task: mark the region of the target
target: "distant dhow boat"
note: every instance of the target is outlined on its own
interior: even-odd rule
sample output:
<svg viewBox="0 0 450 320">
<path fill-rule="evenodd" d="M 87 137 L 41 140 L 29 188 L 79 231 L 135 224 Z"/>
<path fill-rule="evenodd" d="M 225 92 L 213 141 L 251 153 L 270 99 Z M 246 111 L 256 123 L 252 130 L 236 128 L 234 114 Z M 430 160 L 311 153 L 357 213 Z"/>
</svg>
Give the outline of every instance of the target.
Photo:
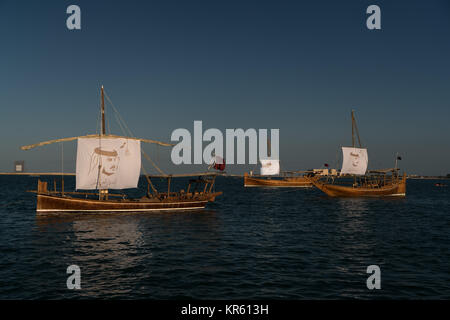
<svg viewBox="0 0 450 320">
<path fill-rule="evenodd" d="M 344 197 L 348 196 L 352 197 L 367 196 L 406 196 L 406 172 L 401 178 L 399 175 L 399 169 L 396 167 L 392 169 L 367 171 L 368 163 L 368 154 L 366 148 L 362 148 L 353 110 L 351 114 L 352 120 L 352 147 L 342 147 L 343 159 L 339 178 L 337 179 L 333 176 L 327 177 L 324 182 L 323 177 L 317 176 L 307 178 L 313 185 L 328 195 L 334 197 Z M 358 138 L 359 148 L 355 147 L 355 132 Z M 336 180 L 340 180 L 341 184 L 336 184 Z"/>
<path fill-rule="evenodd" d="M 303 176 L 298 174 L 308 174 L 310 171 L 289 171 L 283 172 L 280 176 L 280 164 L 279 160 L 262 159 L 260 160 L 261 166 L 260 171 L 260 175 L 256 175 L 245 173 L 244 176 L 244 186 L 247 187 L 311 187 L 313 186 L 311 182 Z"/>
<path fill-rule="evenodd" d="M 56 190 L 56 180 L 53 190 L 49 190 L 47 183 L 38 179 L 38 190 L 30 191 L 37 194 L 37 213 L 66 212 L 129 212 L 166 211 L 196 209 L 204 208 L 209 202 L 213 202 L 223 192 L 214 192 L 216 173 L 206 173 L 175 175 L 167 175 L 162 173 L 145 153 L 146 158 L 163 174 L 157 176 L 145 174 L 148 183 L 146 196 L 136 199 L 130 199 L 124 194 L 110 193 L 109 189 L 118 189 L 137 188 L 141 166 L 141 142 L 157 144 L 163 146 L 173 146 L 159 141 L 106 134 L 105 125 L 104 90 L 102 85 L 101 92 L 101 133 L 83 136 L 48 141 L 21 147 L 24 150 L 53 143 L 77 140 L 76 179 L 76 190 L 95 190 L 99 192 L 68 192 L 64 190 L 64 180 L 61 181 L 61 190 Z M 171 192 L 171 179 L 177 177 L 188 177 L 194 175 L 198 178 L 189 181 L 186 191 L 182 190 L 175 192 Z M 155 177 L 168 179 L 166 192 L 159 192 L 150 180 Z"/>
</svg>

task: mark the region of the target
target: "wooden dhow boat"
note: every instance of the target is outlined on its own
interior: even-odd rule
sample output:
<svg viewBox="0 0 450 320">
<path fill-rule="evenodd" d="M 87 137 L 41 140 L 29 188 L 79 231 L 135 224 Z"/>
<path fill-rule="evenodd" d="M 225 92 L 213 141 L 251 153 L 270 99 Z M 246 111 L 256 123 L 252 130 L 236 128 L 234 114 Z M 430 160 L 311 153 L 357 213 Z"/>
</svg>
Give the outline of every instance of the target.
<svg viewBox="0 0 450 320">
<path fill-rule="evenodd" d="M 312 174 L 310 171 L 288 171 L 280 173 L 280 165 L 278 160 L 261 159 L 260 162 L 261 162 L 260 175 L 256 175 L 244 173 L 244 186 L 247 187 L 313 187 L 311 181 L 304 176 Z"/>
<path fill-rule="evenodd" d="M 398 173 L 398 169 L 392 169 L 373 171 L 369 171 L 367 175 L 361 177 L 357 177 L 353 179 L 347 179 L 347 185 L 343 184 L 338 185 L 327 181 L 321 181 L 319 177 L 315 177 L 309 178 L 313 185 L 328 195 L 334 197 L 350 197 L 373 196 L 406 196 L 406 172 L 401 177 Z"/>
<path fill-rule="evenodd" d="M 271 158 L 271 143 L 269 137 L 267 140 L 267 158 L 259 159 L 261 166 L 259 175 L 254 175 L 251 170 L 249 174 L 244 172 L 244 187 L 303 187 L 301 188 L 309 187 L 313 187 L 312 183 L 303 176 L 306 175 L 311 175 L 311 171 L 288 171 L 280 172 L 280 161 L 275 158 Z"/>
<path fill-rule="evenodd" d="M 397 165 L 397 160 L 401 158 L 396 155 L 396 166 L 392 169 L 367 171 L 368 161 L 367 148 L 362 148 L 353 109 L 351 115 L 352 119 L 352 147 L 342 147 L 343 158 L 342 165 L 338 178 L 332 176 L 324 177 L 316 176 L 307 178 L 314 186 L 328 195 L 334 197 L 354 197 L 377 196 L 406 196 L 406 172 L 400 177 Z M 355 133 L 358 139 L 359 148 L 355 148 Z"/>
<path fill-rule="evenodd" d="M 100 212 L 104 213 L 117 212 L 139 212 L 202 209 L 223 192 L 215 192 L 214 186 L 217 173 L 209 172 L 193 174 L 171 175 L 164 174 L 145 153 L 140 144 L 141 142 L 156 144 L 162 146 L 172 146 L 172 144 L 147 139 L 133 138 L 130 130 L 129 136 L 118 136 L 105 133 L 105 123 L 104 90 L 102 85 L 101 92 L 101 132 L 97 134 L 53 140 L 21 147 L 22 150 L 28 150 L 40 146 L 61 142 L 77 140 L 76 183 L 76 191 L 70 192 L 64 190 L 64 180 L 62 174 L 61 183 L 61 190 L 56 190 L 56 180 L 52 191 L 48 187 L 48 182 L 39 180 L 37 190 L 29 191 L 37 194 L 37 205 L 36 210 L 38 214 L 60 212 Z M 161 175 L 145 175 L 148 184 L 146 194 L 140 198 L 134 199 L 129 198 L 126 194 L 109 192 L 113 190 L 120 190 L 132 188 L 137 188 L 141 167 L 141 151 L 152 164 L 160 171 Z M 171 182 L 174 177 L 194 177 L 198 178 L 189 180 L 186 191 L 182 190 L 175 192 L 171 191 Z M 157 190 L 151 180 L 153 178 L 167 178 L 167 188 L 163 193 Z"/>
</svg>

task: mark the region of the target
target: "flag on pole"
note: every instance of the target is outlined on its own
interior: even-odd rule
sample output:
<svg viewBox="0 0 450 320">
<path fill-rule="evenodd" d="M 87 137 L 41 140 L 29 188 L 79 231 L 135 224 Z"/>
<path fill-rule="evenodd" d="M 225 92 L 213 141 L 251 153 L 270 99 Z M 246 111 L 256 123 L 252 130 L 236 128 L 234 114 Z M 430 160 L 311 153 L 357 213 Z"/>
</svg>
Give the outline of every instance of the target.
<svg viewBox="0 0 450 320">
<path fill-rule="evenodd" d="M 225 167 L 226 166 L 225 161 L 222 157 L 216 156 L 215 157 L 213 165 L 214 169 L 222 171 L 224 171 Z"/>
</svg>

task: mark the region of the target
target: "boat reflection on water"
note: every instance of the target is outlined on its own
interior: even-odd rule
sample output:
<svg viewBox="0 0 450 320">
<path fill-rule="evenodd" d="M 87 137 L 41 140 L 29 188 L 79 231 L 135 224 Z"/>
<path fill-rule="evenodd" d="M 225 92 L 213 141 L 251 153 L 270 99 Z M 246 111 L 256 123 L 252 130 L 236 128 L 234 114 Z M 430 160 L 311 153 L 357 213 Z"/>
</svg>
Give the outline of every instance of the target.
<svg viewBox="0 0 450 320">
<path fill-rule="evenodd" d="M 340 232 L 349 233 L 354 233 L 356 237 L 357 235 L 369 231 L 368 221 L 369 207 L 368 200 L 365 198 L 338 198 L 338 205 L 340 208 L 339 212 L 341 216 L 338 218 L 340 228 Z"/>
<path fill-rule="evenodd" d="M 401 197 L 377 198 L 363 198 L 351 197 L 347 198 L 343 198 L 330 198 L 338 203 L 340 210 L 337 210 L 337 223 L 340 227 L 339 232 L 352 234 L 356 237 L 369 237 L 375 233 L 379 223 L 382 221 L 386 221 L 386 218 L 381 219 L 381 215 L 391 215 L 396 213 L 392 212 L 380 211 L 379 208 L 386 207 L 386 203 L 393 206 L 403 203 L 407 200 Z M 369 244 L 370 241 L 365 242 L 357 241 L 361 246 L 365 243 Z"/>
<path fill-rule="evenodd" d="M 332 216 L 336 225 L 335 234 L 335 240 L 333 243 L 333 250 L 337 253 L 341 260 L 338 264 L 345 267 L 338 267 L 340 273 L 350 275 L 357 273 L 364 277 L 366 273 L 366 269 L 369 265 L 376 264 L 381 266 L 385 261 L 386 252 L 389 252 L 390 247 L 386 247 L 385 238 L 380 236 L 380 230 L 386 230 L 390 225 L 395 233 L 395 223 L 390 221 L 395 221 L 395 208 L 392 212 L 381 209 L 386 207 L 386 201 L 393 209 L 397 205 L 405 202 L 406 198 L 394 197 L 390 198 L 330 198 L 330 201 L 336 201 L 336 208 L 338 208 Z M 356 294 L 353 291 L 349 296 Z M 379 257 L 374 260 L 374 256 Z"/>
<path fill-rule="evenodd" d="M 62 260 L 57 263 L 68 266 L 73 264 L 80 267 L 82 280 L 81 285 L 83 290 L 79 290 L 76 296 L 91 297 L 108 294 L 112 297 L 124 297 L 137 291 L 149 294 L 152 286 L 164 286 L 164 278 L 169 276 L 171 268 L 185 268 L 184 263 L 188 256 L 194 256 L 191 246 L 195 244 L 208 245 L 208 239 L 215 243 L 220 225 L 214 210 L 198 210 L 186 212 L 176 211 L 172 213 L 165 212 L 140 213 L 94 214 L 90 215 L 80 214 L 71 216 L 54 214 L 42 216 L 36 216 L 37 238 L 41 246 L 50 245 L 55 246 L 50 237 L 56 233 L 60 235 L 58 239 L 65 238 L 56 246 L 56 250 L 60 252 Z"/>
</svg>

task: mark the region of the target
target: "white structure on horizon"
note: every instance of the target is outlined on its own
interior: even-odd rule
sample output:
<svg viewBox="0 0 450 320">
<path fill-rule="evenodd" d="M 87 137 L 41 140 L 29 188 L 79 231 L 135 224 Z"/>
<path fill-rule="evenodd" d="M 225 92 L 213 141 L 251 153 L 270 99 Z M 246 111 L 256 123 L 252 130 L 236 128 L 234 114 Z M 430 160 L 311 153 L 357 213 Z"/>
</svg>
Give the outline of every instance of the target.
<svg viewBox="0 0 450 320">
<path fill-rule="evenodd" d="M 14 164 L 14 172 L 21 173 L 19 172 L 24 172 L 24 161 L 15 161 Z"/>
</svg>

